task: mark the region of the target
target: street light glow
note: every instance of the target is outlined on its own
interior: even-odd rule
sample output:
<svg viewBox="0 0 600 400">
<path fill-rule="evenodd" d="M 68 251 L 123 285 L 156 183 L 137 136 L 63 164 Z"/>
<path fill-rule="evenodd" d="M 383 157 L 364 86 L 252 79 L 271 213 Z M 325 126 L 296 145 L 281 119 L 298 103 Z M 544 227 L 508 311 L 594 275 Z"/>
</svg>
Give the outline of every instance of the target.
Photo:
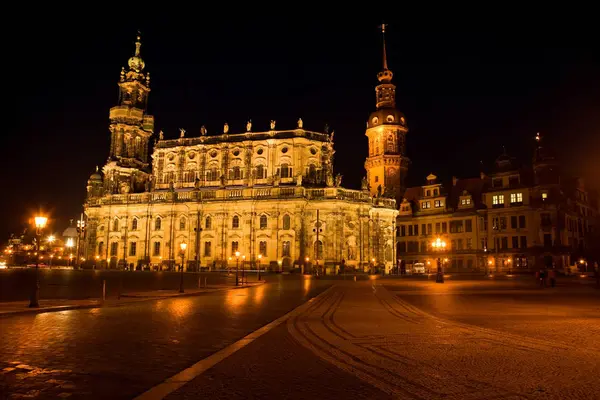
<svg viewBox="0 0 600 400">
<path fill-rule="evenodd" d="M 45 228 L 48 218 L 43 216 L 36 216 L 34 219 L 36 228 L 41 229 Z"/>
<path fill-rule="evenodd" d="M 181 243 L 180 244 L 180 249 L 183 251 L 185 251 L 187 247 L 187 243 L 183 242 Z"/>
</svg>

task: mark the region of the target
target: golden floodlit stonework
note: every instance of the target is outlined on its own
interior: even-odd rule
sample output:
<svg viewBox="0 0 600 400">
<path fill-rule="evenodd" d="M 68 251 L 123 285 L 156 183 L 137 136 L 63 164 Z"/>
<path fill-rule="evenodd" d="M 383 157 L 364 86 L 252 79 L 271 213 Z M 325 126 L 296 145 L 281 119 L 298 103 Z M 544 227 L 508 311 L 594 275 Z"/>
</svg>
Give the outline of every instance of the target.
<svg viewBox="0 0 600 400">
<path fill-rule="evenodd" d="M 150 79 L 140 55 L 141 41 L 137 37 L 135 55 L 128 61 L 129 69 L 121 71 L 119 104 L 110 110 L 111 145 L 107 164 L 89 178 L 85 211 L 87 217 L 86 258 L 101 266 L 113 268 L 172 268 L 181 263 L 181 243 L 186 243 L 183 256 L 185 269 L 220 268 L 235 265 L 236 251 L 246 264 L 254 265 L 258 263 L 273 270 L 288 270 L 301 266 L 308 270 L 315 268 L 330 273 L 340 268 L 392 268 L 395 258 L 395 226 L 398 213 L 392 193 L 399 194 L 405 126 L 404 117 L 389 104 L 377 110 L 398 118 L 368 129 L 370 157 L 367 163 L 368 181 L 363 179 L 362 190 L 349 190 L 342 187 L 342 177 L 333 172 L 334 133 L 305 130 L 302 118 L 290 129 L 280 129 L 273 119 L 267 131 L 254 131 L 252 120 L 246 123 L 245 129 L 237 131 L 225 123 L 219 132 L 210 132 L 203 126 L 196 137 L 181 129 L 176 139 L 166 139 L 161 130 L 149 155 L 150 138 L 154 135 L 154 118 L 146 113 Z M 381 153 L 372 149 L 381 129 L 385 148 Z M 381 179 L 388 185 L 381 189 L 373 179 L 382 167 Z"/>
</svg>

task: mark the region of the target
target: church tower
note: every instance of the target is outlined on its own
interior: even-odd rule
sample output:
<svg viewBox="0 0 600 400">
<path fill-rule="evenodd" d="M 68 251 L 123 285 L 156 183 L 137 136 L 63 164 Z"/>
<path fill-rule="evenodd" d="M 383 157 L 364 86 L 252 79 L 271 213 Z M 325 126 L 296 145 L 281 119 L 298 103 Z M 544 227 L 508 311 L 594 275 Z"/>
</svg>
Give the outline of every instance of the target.
<svg viewBox="0 0 600 400">
<path fill-rule="evenodd" d="M 117 106 L 111 108 L 109 113 L 111 140 L 109 156 L 107 164 L 103 167 L 105 192 L 110 193 L 127 193 L 144 191 L 147 182 L 150 177 L 150 165 L 148 161 L 149 141 L 154 129 L 154 117 L 147 114 L 147 103 L 150 90 L 150 76 L 148 72 L 144 72 L 145 64 L 140 55 L 141 39 L 138 31 L 134 54 L 128 61 L 128 70 L 122 68 L 118 84 L 119 88 L 119 102 Z"/>
<path fill-rule="evenodd" d="M 365 167 L 371 196 L 384 196 L 396 199 L 399 205 L 405 189 L 405 179 L 408 169 L 409 160 L 406 156 L 405 139 L 408 129 L 404 115 L 396 109 L 396 87 L 392 82 L 393 73 L 388 69 L 385 40 L 385 31 L 386 25 L 381 25 L 383 40 L 383 70 L 376 75 L 380 83 L 376 88 L 376 111 L 372 112 L 367 123 L 366 135 L 368 138 L 369 154 L 366 160 Z"/>
</svg>

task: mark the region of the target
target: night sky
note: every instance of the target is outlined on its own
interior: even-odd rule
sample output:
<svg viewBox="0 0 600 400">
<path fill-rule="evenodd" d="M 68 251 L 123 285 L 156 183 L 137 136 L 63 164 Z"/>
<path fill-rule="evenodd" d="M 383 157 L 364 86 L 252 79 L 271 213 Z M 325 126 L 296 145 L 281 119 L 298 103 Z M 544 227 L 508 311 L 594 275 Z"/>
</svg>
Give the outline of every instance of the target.
<svg viewBox="0 0 600 400">
<path fill-rule="evenodd" d="M 94 23 L 42 18 L 13 32 L 4 49 L 12 72 L 4 77 L 4 95 L 15 107 L 13 114 L 7 113 L 2 143 L 4 154 L 0 161 L 4 191 L 0 211 L 0 242 L 11 232 L 22 231 L 29 217 L 40 207 L 52 215 L 54 232 L 62 232 L 69 219 L 80 215 L 88 176 L 106 161 L 109 149 L 108 110 L 117 103 L 119 72 L 133 53 L 137 28 L 142 32 L 141 54 L 151 75 L 149 112 L 155 116 L 155 131 L 164 130 L 166 138 L 178 137 L 178 128 L 185 128 L 188 136 L 199 136 L 200 126 L 206 125 L 209 135 L 220 132 L 226 120 L 234 132 L 243 130 L 248 117 L 253 120 L 253 130 L 266 130 L 272 118 L 280 129 L 292 129 L 300 116 L 307 130 L 322 130 L 326 122 L 335 132 L 335 170 L 343 175 L 343 186 L 359 188 L 368 145 L 364 132 L 368 114 L 375 109 L 376 74 L 381 68 L 381 37 L 377 26 L 382 20 L 317 23 L 305 18 L 300 24 L 273 19 L 259 23 L 256 19 L 222 22 L 205 15 L 198 23 L 182 23 L 174 19 L 142 20 L 138 25 L 110 20 Z M 600 46 L 596 36 L 548 26 L 540 29 L 466 29 L 438 28 L 427 25 L 410 26 L 387 19 L 388 62 L 397 86 L 397 105 L 408 121 L 409 185 L 420 185 L 431 171 L 443 178 L 479 176 L 481 160 L 488 169 L 505 145 L 507 152 L 527 162 L 531 158 L 535 133 L 540 131 L 548 143 L 561 150 L 561 158 L 569 170 L 600 186 Z"/>
</svg>

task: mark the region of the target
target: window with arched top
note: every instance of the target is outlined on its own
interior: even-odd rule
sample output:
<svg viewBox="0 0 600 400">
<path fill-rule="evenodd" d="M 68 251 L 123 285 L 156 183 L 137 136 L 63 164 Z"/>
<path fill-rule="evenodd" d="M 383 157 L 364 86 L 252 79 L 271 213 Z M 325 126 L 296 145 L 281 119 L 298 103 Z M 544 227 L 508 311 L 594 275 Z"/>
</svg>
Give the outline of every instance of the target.
<svg viewBox="0 0 600 400">
<path fill-rule="evenodd" d="M 289 230 L 291 226 L 291 220 L 290 216 L 286 214 L 286 215 L 283 216 L 283 229 L 285 230 Z"/>
<path fill-rule="evenodd" d="M 207 216 L 205 220 L 205 229 L 211 229 L 212 224 L 212 220 L 210 216 Z"/>
<path fill-rule="evenodd" d="M 435 195 L 433 196 L 437 196 L 439 195 L 439 191 L 438 189 L 434 189 L 433 194 Z"/>
<path fill-rule="evenodd" d="M 310 164 L 309 167 L 308 172 L 308 176 L 309 180 L 316 180 L 316 167 L 314 164 Z"/>
<path fill-rule="evenodd" d="M 266 176 L 266 170 L 263 165 L 258 165 L 256 168 L 256 178 L 259 179 L 264 179 Z"/>
<path fill-rule="evenodd" d="M 185 230 L 186 228 L 186 219 L 185 217 L 181 217 L 179 221 L 179 230 Z"/>
<path fill-rule="evenodd" d="M 155 220 L 154 226 L 155 230 L 160 230 L 161 228 L 162 223 L 162 219 L 159 217 L 158 216 Z"/>
<path fill-rule="evenodd" d="M 239 216 L 235 215 L 232 220 L 232 228 L 239 228 Z"/>
<path fill-rule="evenodd" d="M 389 135 L 387 138 L 386 147 L 386 151 L 389 152 L 396 152 L 394 139 L 392 135 Z"/>
<path fill-rule="evenodd" d="M 260 218 L 260 229 L 266 229 L 267 227 L 267 221 L 268 223 L 267 216 L 265 215 L 261 215 Z"/>
<path fill-rule="evenodd" d="M 114 219 L 113 224 L 113 229 L 111 230 L 115 231 L 118 231 L 119 229 L 119 223 L 118 219 Z"/>
<path fill-rule="evenodd" d="M 287 163 L 282 163 L 280 169 L 280 177 L 283 178 L 287 178 L 291 176 L 291 169 Z"/>
<path fill-rule="evenodd" d="M 431 195 L 431 191 L 430 190 L 426 190 L 426 197 L 432 196 Z"/>
<path fill-rule="evenodd" d="M 314 246 L 314 256 L 313 256 L 315 260 L 318 260 L 322 258 L 323 256 L 323 243 L 320 239 L 319 241 L 315 241 Z"/>
<path fill-rule="evenodd" d="M 235 179 L 233 180 L 241 179 L 241 170 L 239 166 L 234 166 L 230 172 L 230 179 Z"/>
<path fill-rule="evenodd" d="M 136 231 L 138 228 L 138 220 L 137 218 L 133 218 L 131 228 L 132 231 Z"/>
</svg>

